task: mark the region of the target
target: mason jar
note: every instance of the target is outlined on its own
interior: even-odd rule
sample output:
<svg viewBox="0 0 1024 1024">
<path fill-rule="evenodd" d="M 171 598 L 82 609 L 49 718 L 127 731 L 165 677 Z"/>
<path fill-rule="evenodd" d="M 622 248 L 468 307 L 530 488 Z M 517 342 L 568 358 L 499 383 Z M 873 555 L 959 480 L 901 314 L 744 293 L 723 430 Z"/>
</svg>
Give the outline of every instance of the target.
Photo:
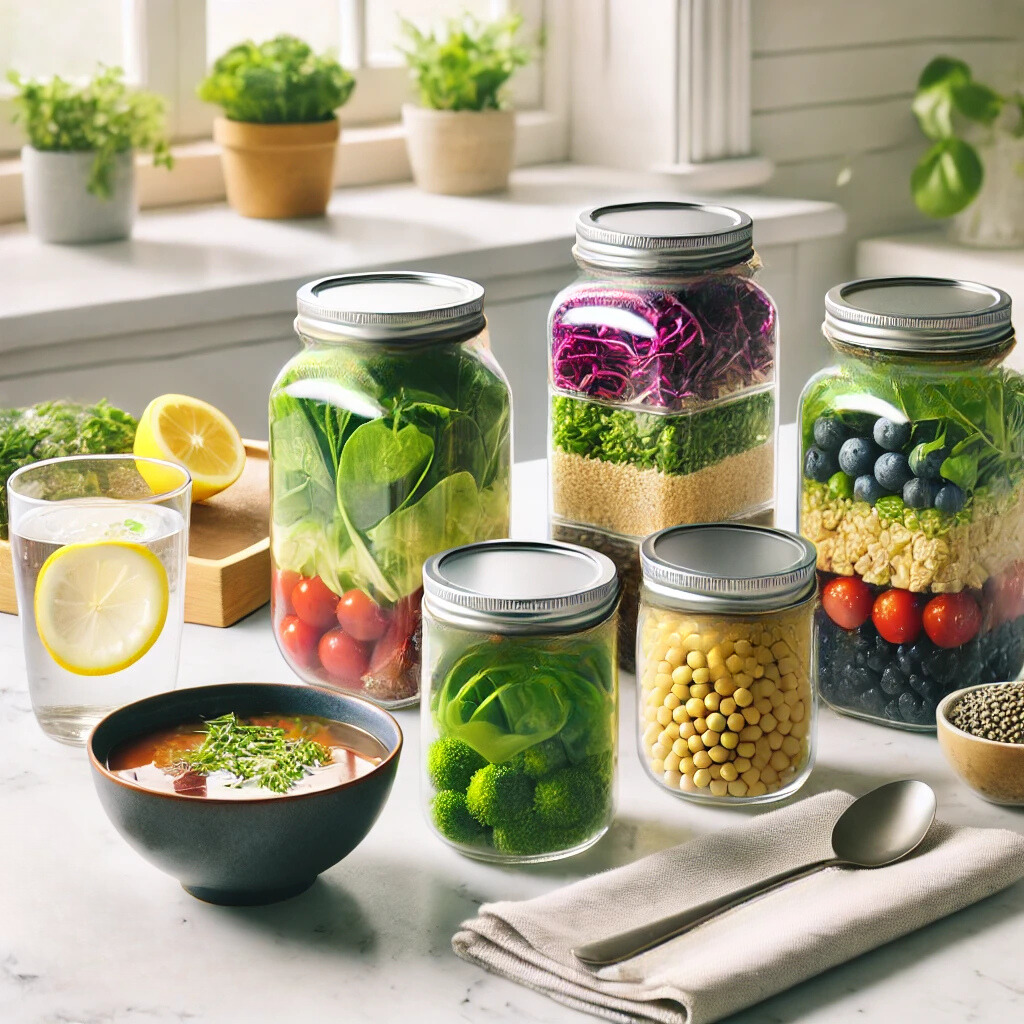
<svg viewBox="0 0 1024 1024">
<path fill-rule="evenodd" d="M 620 652 L 624 668 L 632 668 L 640 572 L 639 543 L 646 535 L 675 524 L 736 520 L 772 524 L 775 496 L 777 310 L 755 278 L 761 263 L 753 250 L 751 217 L 727 207 L 678 202 L 642 202 L 591 208 L 579 214 L 574 252 L 581 276 L 554 299 L 549 318 L 549 432 L 550 516 L 552 537 L 601 550 L 615 560 L 623 585 Z"/>
<path fill-rule="evenodd" d="M 421 721 L 425 756 L 424 797 L 428 819 L 438 836 L 467 856 L 498 862 L 546 861 L 574 855 L 593 845 L 607 830 L 613 814 L 617 737 L 616 611 L 620 593 L 614 565 L 607 557 L 584 548 L 560 543 L 500 540 L 466 546 L 431 557 L 424 566 L 424 647 Z"/>
<path fill-rule="evenodd" d="M 946 694 L 966 684 L 1016 679 L 1024 663 L 1024 385 L 1019 374 L 1001 365 L 1014 344 L 1010 297 L 999 289 L 969 282 L 924 278 L 878 278 L 835 286 L 827 295 L 824 329 L 837 363 L 812 377 L 801 396 L 800 532 L 816 545 L 820 586 L 818 685 L 823 698 L 838 711 L 904 729 L 934 731 L 936 706 Z"/>
<path fill-rule="evenodd" d="M 805 782 L 814 761 L 815 722 L 814 641 L 815 551 L 807 541 L 789 532 L 749 525 L 724 523 L 670 528 L 645 539 L 641 548 L 643 578 L 637 635 L 638 749 L 644 769 L 655 782 L 682 798 L 709 803 L 761 803 L 783 799 Z"/>
<path fill-rule="evenodd" d="M 296 328 L 304 348 L 284 366 L 270 394 L 272 614 L 275 637 L 288 664 L 304 680 L 356 691 L 389 708 L 416 703 L 419 684 L 421 572 L 425 559 L 452 546 L 508 534 L 511 445 L 511 401 L 507 381 L 484 341 L 483 287 L 470 281 L 436 274 L 389 272 L 325 278 L 299 288 Z"/>
</svg>

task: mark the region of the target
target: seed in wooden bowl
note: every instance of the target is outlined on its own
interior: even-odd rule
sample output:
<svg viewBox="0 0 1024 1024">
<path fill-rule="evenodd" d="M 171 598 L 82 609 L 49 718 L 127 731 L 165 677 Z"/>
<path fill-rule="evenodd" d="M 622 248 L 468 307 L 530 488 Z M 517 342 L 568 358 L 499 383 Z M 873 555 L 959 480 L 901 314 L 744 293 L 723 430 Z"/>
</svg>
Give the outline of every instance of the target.
<svg viewBox="0 0 1024 1024">
<path fill-rule="evenodd" d="M 982 738 L 999 742 L 1024 744 L 1024 682 L 993 684 L 969 691 L 949 710 L 948 717 L 951 724 L 968 733 Z"/>
</svg>

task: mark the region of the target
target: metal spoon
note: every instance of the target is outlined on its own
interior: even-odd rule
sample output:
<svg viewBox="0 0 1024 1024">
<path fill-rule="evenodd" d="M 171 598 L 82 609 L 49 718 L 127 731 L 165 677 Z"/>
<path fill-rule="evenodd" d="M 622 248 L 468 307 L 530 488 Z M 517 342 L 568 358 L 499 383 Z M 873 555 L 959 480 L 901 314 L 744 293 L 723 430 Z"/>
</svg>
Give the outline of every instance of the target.
<svg viewBox="0 0 1024 1024">
<path fill-rule="evenodd" d="M 595 968 L 621 962 L 676 937 L 734 907 L 772 891 L 790 882 L 829 867 L 878 868 L 902 859 L 921 843 L 933 821 L 936 805 L 935 794 L 927 784 L 912 779 L 885 784 L 854 801 L 836 822 L 831 836 L 834 856 L 780 873 L 740 889 L 622 933 L 618 933 L 573 949 L 573 955 L 584 965 Z"/>
</svg>

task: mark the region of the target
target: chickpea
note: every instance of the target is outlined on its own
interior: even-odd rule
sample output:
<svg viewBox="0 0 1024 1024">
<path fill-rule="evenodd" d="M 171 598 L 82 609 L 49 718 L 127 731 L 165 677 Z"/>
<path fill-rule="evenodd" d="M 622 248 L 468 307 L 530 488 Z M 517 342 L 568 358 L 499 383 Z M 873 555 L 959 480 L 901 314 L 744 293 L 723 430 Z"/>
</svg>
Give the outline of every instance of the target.
<svg viewBox="0 0 1024 1024">
<path fill-rule="evenodd" d="M 727 782 L 738 780 L 738 772 L 734 763 L 728 762 L 721 765 L 720 771 L 721 775 L 719 776 Z"/>
<path fill-rule="evenodd" d="M 753 700 L 753 696 L 749 690 L 741 686 L 733 692 L 733 698 L 736 702 L 737 706 L 741 708 L 745 708 L 752 704 Z"/>
<path fill-rule="evenodd" d="M 682 777 L 681 773 L 677 771 L 666 769 L 663 775 L 663 780 L 665 784 L 671 788 L 678 788 Z"/>
<path fill-rule="evenodd" d="M 697 681 L 696 677 L 690 687 L 691 700 L 693 697 L 702 701 L 710 691 L 710 686 L 705 682 Z"/>
<path fill-rule="evenodd" d="M 713 691 L 707 694 L 704 699 L 704 704 L 708 711 L 718 711 L 721 701 L 720 695 L 717 692 Z"/>
<path fill-rule="evenodd" d="M 784 738 L 780 733 L 772 731 L 774 732 L 767 734 L 768 746 L 774 751 L 781 749 Z"/>
<path fill-rule="evenodd" d="M 656 743 L 652 747 L 650 752 L 653 759 L 662 760 L 669 753 L 669 749 L 660 743 Z"/>
<path fill-rule="evenodd" d="M 710 756 L 706 750 L 702 749 L 695 753 L 694 752 L 692 759 L 696 769 L 709 768 L 713 762 Z"/>
<path fill-rule="evenodd" d="M 717 733 L 725 732 L 727 725 L 727 720 L 718 712 L 714 712 L 707 716 L 707 724 L 709 729 Z"/>
<path fill-rule="evenodd" d="M 763 732 L 768 733 L 774 731 L 778 723 L 778 721 L 774 715 L 769 712 L 762 715 L 760 726 Z"/>
<path fill-rule="evenodd" d="M 693 721 L 696 732 L 701 733 L 707 731 L 707 723 L 705 718 L 699 717 Z"/>
<path fill-rule="evenodd" d="M 706 711 L 703 701 L 695 696 L 689 698 L 684 706 L 691 718 L 695 718 L 702 717 Z"/>
<path fill-rule="evenodd" d="M 741 775 L 752 767 L 751 762 L 747 757 L 737 757 L 731 764 L 734 766 L 738 774 Z"/>
<path fill-rule="evenodd" d="M 695 649 L 690 651 L 686 656 L 686 663 L 691 669 L 696 670 L 706 667 L 706 660 L 704 654 L 699 650 Z"/>
<path fill-rule="evenodd" d="M 685 656 L 685 652 L 679 647 L 673 646 L 665 653 L 664 660 L 674 669 L 681 665 Z"/>
<path fill-rule="evenodd" d="M 748 741 L 743 741 L 738 744 L 737 749 L 738 756 L 748 758 L 753 756 L 756 752 L 754 742 Z"/>
<path fill-rule="evenodd" d="M 716 763 L 723 763 L 727 761 L 729 757 L 729 751 L 724 747 L 719 745 L 711 748 L 708 752 L 712 760 Z"/>
<path fill-rule="evenodd" d="M 710 683 L 710 671 L 706 668 L 697 668 L 693 674 L 693 681 L 698 684 L 708 686 L 708 690 L 710 690 L 709 681 Z"/>
<path fill-rule="evenodd" d="M 736 797 L 742 797 L 748 795 L 748 787 L 746 783 L 741 780 L 735 780 L 728 783 L 728 789 L 729 795 Z"/>
<path fill-rule="evenodd" d="M 663 705 L 669 709 L 673 710 L 681 705 L 679 697 L 670 691 L 663 699 Z"/>
<path fill-rule="evenodd" d="M 735 700 L 730 697 L 726 697 L 721 700 L 718 710 L 724 715 L 727 716 L 737 713 L 737 706 Z"/>
<path fill-rule="evenodd" d="M 692 671 L 688 665 L 682 664 L 673 670 L 671 678 L 674 685 L 679 685 L 684 687 L 688 686 L 692 679 Z"/>
<path fill-rule="evenodd" d="M 673 721 L 680 725 L 680 727 L 689 722 L 689 716 L 684 706 L 680 705 L 674 709 L 672 715 Z"/>
<path fill-rule="evenodd" d="M 687 775 L 691 775 L 695 772 L 696 767 L 692 756 L 687 756 L 682 759 L 679 766 L 682 773 Z"/>
<path fill-rule="evenodd" d="M 725 659 L 725 664 L 730 673 L 734 674 L 741 671 L 743 667 L 743 659 L 738 653 L 734 653 Z"/>
<path fill-rule="evenodd" d="M 696 729 L 694 723 L 691 721 L 686 721 L 680 726 L 679 735 L 682 739 L 687 740 L 696 734 Z"/>
<path fill-rule="evenodd" d="M 734 750 L 740 741 L 737 734 L 733 732 L 725 732 L 722 733 L 719 741 L 721 745 L 728 750 Z"/>
<path fill-rule="evenodd" d="M 705 748 L 710 749 L 718 745 L 720 735 L 718 732 L 708 729 L 700 737 Z"/>
<path fill-rule="evenodd" d="M 727 795 L 728 789 L 728 784 L 724 781 L 720 779 L 713 779 L 709 785 L 710 792 L 717 797 L 723 797 Z"/>
<path fill-rule="evenodd" d="M 672 750 L 664 759 L 664 767 L 667 773 L 677 771 L 681 760 L 680 756 Z"/>
<path fill-rule="evenodd" d="M 756 797 L 764 795 L 767 793 L 767 788 L 765 784 L 759 781 L 758 781 L 748 787 L 747 795 L 750 797 Z"/>
<path fill-rule="evenodd" d="M 745 707 L 742 712 L 744 718 L 748 725 L 756 725 L 760 722 L 761 713 L 756 707 Z"/>
<path fill-rule="evenodd" d="M 777 750 L 772 756 L 769 762 L 770 766 L 780 773 L 790 766 L 790 758 L 781 750 Z"/>
<path fill-rule="evenodd" d="M 746 726 L 746 722 L 743 716 L 737 712 L 730 713 L 726 720 L 728 729 L 734 732 L 739 732 Z"/>
<path fill-rule="evenodd" d="M 710 773 L 707 769 L 700 769 L 693 775 L 693 783 L 699 788 L 705 788 L 709 786 L 712 780 Z"/>
<path fill-rule="evenodd" d="M 672 752 L 680 757 L 684 757 L 688 755 L 689 751 L 687 740 L 681 736 L 675 740 L 672 746 Z"/>
<path fill-rule="evenodd" d="M 672 720 L 672 710 L 663 706 L 658 708 L 656 714 L 656 720 L 660 725 L 665 726 Z"/>
<path fill-rule="evenodd" d="M 785 753 L 790 757 L 794 757 L 800 753 L 801 747 L 800 741 L 792 737 L 786 737 L 783 741 L 781 749 Z"/>
<path fill-rule="evenodd" d="M 687 739 L 688 750 L 695 755 L 699 752 L 704 750 L 704 745 L 699 735 L 693 735 Z"/>
</svg>

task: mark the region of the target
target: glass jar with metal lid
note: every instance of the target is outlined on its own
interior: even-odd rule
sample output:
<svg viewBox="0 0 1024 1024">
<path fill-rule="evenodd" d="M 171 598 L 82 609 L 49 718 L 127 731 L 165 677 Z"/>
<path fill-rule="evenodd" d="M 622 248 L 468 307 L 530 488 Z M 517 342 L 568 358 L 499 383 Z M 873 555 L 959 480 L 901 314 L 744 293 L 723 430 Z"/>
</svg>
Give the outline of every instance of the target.
<svg viewBox="0 0 1024 1024">
<path fill-rule="evenodd" d="M 551 530 L 554 538 L 584 544 L 612 556 L 624 581 L 620 651 L 624 667 L 631 668 L 640 571 L 638 549 L 642 537 L 671 525 L 736 519 L 771 524 L 774 505 L 777 311 L 771 299 L 755 280 L 760 263 L 753 249 L 751 217 L 726 207 L 677 202 L 640 202 L 587 209 L 577 219 L 574 253 L 582 276 L 555 298 L 549 318 L 549 453 Z"/>
<path fill-rule="evenodd" d="M 602 836 L 612 819 L 617 740 L 616 611 L 620 592 L 614 565 L 607 557 L 581 547 L 557 543 L 498 540 L 458 548 L 430 558 L 424 566 L 422 727 L 426 766 L 424 789 L 428 817 L 436 833 L 461 852 L 479 859 L 504 862 L 543 861 L 569 856 L 588 848 Z"/>
<path fill-rule="evenodd" d="M 819 617 L 819 690 L 835 709 L 884 724 L 915 730 L 934 730 L 937 702 L 966 682 L 990 682 L 1017 678 L 1024 663 L 1024 384 L 1019 374 L 1000 365 L 1014 345 L 1010 297 L 998 289 L 969 282 L 923 278 L 886 278 L 855 281 L 835 287 L 827 294 L 824 333 L 835 351 L 836 363 L 810 379 L 801 398 L 800 532 L 816 545 L 821 597 Z"/>
<path fill-rule="evenodd" d="M 815 586 L 815 551 L 806 540 L 785 531 L 742 524 L 721 523 L 670 528 L 648 537 L 641 546 L 643 582 L 637 632 L 638 748 L 642 763 L 652 779 L 679 796 L 705 802 L 768 802 L 788 796 L 803 784 L 813 763 L 815 718 L 813 621 Z"/>
<path fill-rule="evenodd" d="M 419 686 L 421 572 L 424 559 L 450 546 L 508 534 L 511 408 L 508 384 L 484 341 L 483 287 L 468 280 L 424 273 L 375 273 L 326 278 L 299 288 L 296 330 L 305 347 L 283 367 L 270 394 L 272 617 L 278 645 L 289 664 L 302 679 L 354 690 L 389 708 L 416 702 Z"/>
</svg>

